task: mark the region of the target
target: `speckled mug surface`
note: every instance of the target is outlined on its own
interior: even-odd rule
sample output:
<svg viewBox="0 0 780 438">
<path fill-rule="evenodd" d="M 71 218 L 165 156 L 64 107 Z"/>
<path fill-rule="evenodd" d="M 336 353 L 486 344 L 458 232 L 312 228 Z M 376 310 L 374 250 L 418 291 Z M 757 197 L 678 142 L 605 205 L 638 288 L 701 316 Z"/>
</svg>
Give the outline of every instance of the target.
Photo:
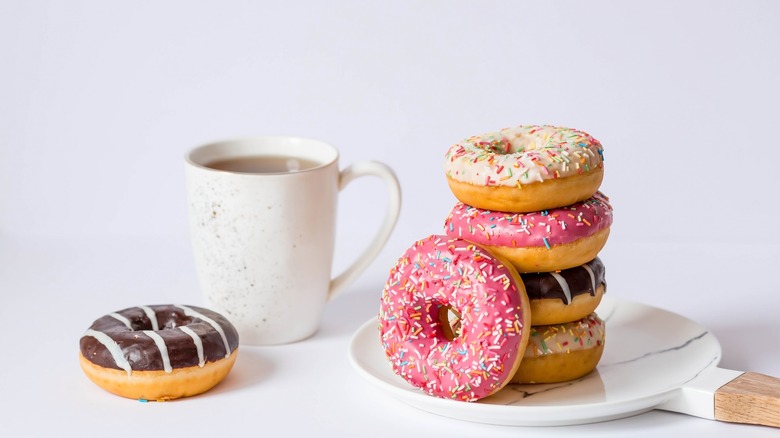
<svg viewBox="0 0 780 438">
<path fill-rule="evenodd" d="M 186 176 L 191 236 L 199 282 L 207 306 L 225 315 L 236 326 L 242 345 L 266 345 L 290 343 L 309 337 L 317 331 L 325 303 L 345 289 L 374 259 L 388 239 L 400 213 L 400 187 L 394 172 L 385 164 L 374 161 L 360 161 L 340 171 L 337 148 L 318 140 L 284 136 L 267 136 L 211 143 L 194 149 L 186 155 Z M 331 280 L 331 272 L 335 241 L 337 197 L 340 191 L 356 178 L 368 175 L 378 176 L 386 183 L 388 196 L 387 211 L 374 239 L 344 272 Z M 219 170 L 207 166 L 216 161 L 258 156 L 287 156 L 316 162 L 315 166 L 299 170 L 270 173 L 253 173 Z"/>
</svg>

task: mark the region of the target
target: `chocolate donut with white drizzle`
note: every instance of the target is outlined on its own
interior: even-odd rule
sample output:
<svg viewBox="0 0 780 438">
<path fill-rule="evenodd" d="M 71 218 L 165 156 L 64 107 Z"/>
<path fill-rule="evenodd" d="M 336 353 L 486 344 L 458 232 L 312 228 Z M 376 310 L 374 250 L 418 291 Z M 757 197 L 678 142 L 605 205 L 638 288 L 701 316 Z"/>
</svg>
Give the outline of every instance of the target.
<svg viewBox="0 0 780 438">
<path fill-rule="evenodd" d="M 554 272 L 524 273 L 520 275 L 524 283 L 529 298 L 532 316 L 532 325 L 544 325 L 565 323 L 581 319 L 593 312 L 600 302 L 603 295 L 606 291 L 605 267 L 600 258 L 596 258 L 582 265 L 572 268 Z"/>
<path fill-rule="evenodd" d="M 224 378 L 234 363 L 239 342 L 237 330 L 225 317 L 208 309 L 193 306 L 175 305 L 152 305 L 127 308 L 104 316 L 96 320 L 80 339 L 80 358 L 82 367 L 93 382 L 111 392 L 128 397 L 155 400 L 165 400 L 197 394 L 209 389 Z"/>
</svg>

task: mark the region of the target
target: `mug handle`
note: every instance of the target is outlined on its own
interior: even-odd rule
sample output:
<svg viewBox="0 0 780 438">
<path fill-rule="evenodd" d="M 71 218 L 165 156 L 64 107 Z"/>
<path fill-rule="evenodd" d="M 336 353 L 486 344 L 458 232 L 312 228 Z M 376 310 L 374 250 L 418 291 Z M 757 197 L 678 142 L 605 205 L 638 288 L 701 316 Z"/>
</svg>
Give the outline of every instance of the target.
<svg viewBox="0 0 780 438">
<path fill-rule="evenodd" d="M 373 240 L 358 258 L 338 276 L 331 280 L 328 300 L 332 299 L 341 293 L 349 283 L 355 280 L 360 273 L 366 269 L 375 258 L 386 243 L 396 223 L 400 213 L 401 199 L 400 185 L 396 176 L 392 169 L 383 163 L 375 161 L 361 161 L 352 164 L 340 172 L 339 185 L 339 191 L 343 190 L 348 184 L 359 177 L 371 175 L 380 177 L 386 183 L 388 199 L 387 208 L 382 224 Z"/>
</svg>

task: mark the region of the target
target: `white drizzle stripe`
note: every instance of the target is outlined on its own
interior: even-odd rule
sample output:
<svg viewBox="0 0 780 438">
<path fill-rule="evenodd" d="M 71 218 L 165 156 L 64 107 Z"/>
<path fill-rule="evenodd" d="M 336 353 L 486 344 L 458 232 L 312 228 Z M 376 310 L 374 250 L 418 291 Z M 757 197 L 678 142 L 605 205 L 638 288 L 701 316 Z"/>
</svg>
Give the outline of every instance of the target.
<svg viewBox="0 0 780 438">
<path fill-rule="evenodd" d="M 226 351 L 225 358 L 229 357 L 231 353 L 230 347 L 223 329 L 217 322 L 210 318 L 188 307 L 181 305 L 174 305 L 183 310 L 187 316 L 191 316 L 196 317 L 206 322 L 212 326 L 220 335 L 222 339 Z"/>
<path fill-rule="evenodd" d="M 167 347 L 164 340 L 159 334 L 154 331 L 144 330 L 143 333 L 150 337 L 154 342 L 158 348 L 162 358 L 163 364 L 163 368 L 166 373 L 171 373 L 172 369 L 169 356 Z"/>
<path fill-rule="evenodd" d="M 591 267 L 587 264 L 583 264 L 582 266 L 589 274 L 591 279 L 592 285 L 592 289 L 594 296 L 596 293 L 596 288 L 595 275 Z"/>
<path fill-rule="evenodd" d="M 152 330 L 157 331 L 159 331 L 159 326 L 155 311 L 149 307 L 147 306 L 139 306 L 144 312 L 151 322 L 152 326 Z"/>
<path fill-rule="evenodd" d="M 205 364 L 205 360 L 202 341 L 201 339 L 193 330 L 186 326 L 180 326 L 179 329 L 183 332 L 190 336 L 193 340 L 196 347 L 199 361 L 198 364 L 201 369 Z"/>
<path fill-rule="evenodd" d="M 566 280 L 559 274 L 555 272 L 550 272 L 551 275 L 557 280 L 561 287 L 565 296 L 566 300 L 566 304 L 571 304 L 572 300 L 570 289 Z"/>
<path fill-rule="evenodd" d="M 111 338 L 105 333 L 91 329 L 87 329 L 84 336 L 90 336 L 94 338 L 103 345 L 104 345 L 114 360 L 116 365 L 120 368 L 126 371 L 129 377 L 132 371 L 130 364 L 125 357 L 120 346 Z"/>
<path fill-rule="evenodd" d="M 130 320 L 123 316 L 123 315 L 116 313 L 111 313 L 108 315 L 123 323 L 128 329 L 133 330 L 132 327 Z"/>
</svg>

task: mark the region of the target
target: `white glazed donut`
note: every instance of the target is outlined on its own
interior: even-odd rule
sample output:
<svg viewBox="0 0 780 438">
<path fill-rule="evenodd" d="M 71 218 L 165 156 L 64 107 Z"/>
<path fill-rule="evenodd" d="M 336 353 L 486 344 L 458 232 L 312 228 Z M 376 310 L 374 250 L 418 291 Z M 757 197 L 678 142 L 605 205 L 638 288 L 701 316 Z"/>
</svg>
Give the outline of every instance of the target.
<svg viewBox="0 0 780 438">
<path fill-rule="evenodd" d="M 555 383 L 573 380 L 584 376 L 594 370 L 601 358 L 605 344 L 605 323 L 594 312 L 588 316 L 573 322 L 558 324 L 535 326 L 531 327 L 531 334 L 521 364 L 512 379 L 512 383 Z"/>
<path fill-rule="evenodd" d="M 598 190 L 603 178 L 603 149 L 600 142 L 588 134 L 574 129 L 547 125 L 523 125 L 469 138 L 450 147 L 446 154 L 445 171 L 448 183 L 454 195 L 463 203 L 483 209 L 507 212 L 531 212 L 569 205 L 589 198 Z"/>
</svg>

